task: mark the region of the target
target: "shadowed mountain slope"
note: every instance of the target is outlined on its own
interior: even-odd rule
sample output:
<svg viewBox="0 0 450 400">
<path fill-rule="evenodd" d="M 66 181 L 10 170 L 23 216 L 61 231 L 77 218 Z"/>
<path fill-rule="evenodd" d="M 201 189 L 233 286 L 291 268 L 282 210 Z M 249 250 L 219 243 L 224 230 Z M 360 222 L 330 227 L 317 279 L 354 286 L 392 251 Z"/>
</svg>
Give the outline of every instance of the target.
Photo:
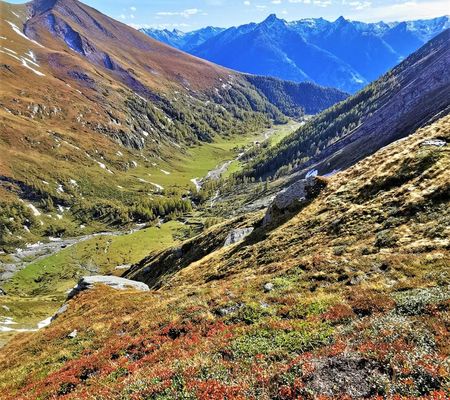
<svg viewBox="0 0 450 400">
<path fill-rule="evenodd" d="M 449 112 L 450 78 L 446 72 L 450 66 L 450 30 L 446 30 L 428 43 L 384 76 L 347 100 L 327 110 L 309 122 L 292 135 L 286 138 L 276 147 L 263 152 L 248 169 L 247 175 L 258 177 L 275 174 L 278 169 L 289 164 L 294 167 L 294 171 L 305 174 L 309 170 L 317 170 L 320 175 L 328 174 L 334 171 L 344 169 L 389 143 L 406 136 L 416 129 Z"/>
</svg>

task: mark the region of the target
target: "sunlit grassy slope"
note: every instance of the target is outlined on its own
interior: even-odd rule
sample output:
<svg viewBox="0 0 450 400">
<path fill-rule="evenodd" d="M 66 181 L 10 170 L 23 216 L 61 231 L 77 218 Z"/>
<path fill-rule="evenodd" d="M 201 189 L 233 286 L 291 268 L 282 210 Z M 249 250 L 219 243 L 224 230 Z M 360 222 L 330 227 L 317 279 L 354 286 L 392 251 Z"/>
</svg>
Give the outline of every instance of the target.
<svg viewBox="0 0 450 400">
<path fill-rule="evenodd" d="M 449 219 L 448 194 L 450 183 L 448 172 L 450 157 L 448 146 L 425 145 L 430 138 L 450 142 L 448 116 L 404 140 L 394 143 L 343 172 L 329 178 L 325 189 L 317 198 L 285 219 L 264 230 L 257 222 L 263 217 L 255 213 L 215 227 L 203 235 L 147 259 L 135 277 L 146 281 L 146 268 L 153 271 L 161 260 L 179 267 L 148 280 L 151 285 L 163 284 L 161 289 L 147 293 L 119 292 L 103 287 L 83 293 L 69 302 L 69 309 L 49 327 L 39 332 L 17 336 L 0 354 L 0 393 L 7 399 L 65 398 L 133 399 L 138 398 L 171 399 L 318 399 L 368 398 L 375 399 L 444 399 L 447 395 L 448 315 Z M 223 241 L 233 224 L 256 226 L 254 233 L 241 243 L 223 249 Z M 167 256 L 171 253 L 192 260 L 186 264 Z M 75 328 L 78 335 L 74 338 L 67 337 Z"/>
<path fill-rule="evenodd" d="M 62 250 L 56 254 L 33 263 L 17 273 L 4 287 L 7 292 L 11 294 L 32 296 L 41 295 L 61 295 L 74 285 L 79 277 L 85 274 L 120 274 L 124 271 L 117 270 L 116 267 L 134 263 L 140 260 L 151 251 L 163 249 L 171 245 L 177 240 L 173 236 L 183 228 L 183 224 L 173 221 L 161 225 L 161 227 L 150 227 L 131 234 L 125 234 L 118 236 L 98 236 Z"/>
</svg>

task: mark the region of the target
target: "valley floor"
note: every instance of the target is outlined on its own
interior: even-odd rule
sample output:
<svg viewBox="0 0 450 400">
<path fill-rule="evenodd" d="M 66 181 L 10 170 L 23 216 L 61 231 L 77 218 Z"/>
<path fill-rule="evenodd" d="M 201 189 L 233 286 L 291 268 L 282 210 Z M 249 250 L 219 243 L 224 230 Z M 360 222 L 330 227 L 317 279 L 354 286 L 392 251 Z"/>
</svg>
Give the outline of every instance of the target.
<svg viewBox="0 0 450 400">
<path fill-rule="evenodd" d="M 4 345 L 17 333 L 34 330 L 58 309 L 65 299 L 67 291 L 74 285 L 80 276 L 91 274 L 106 274 L 121 275 L 125 270 L 151 252 L 164 249 L 196 233 L 206 220 L 196 212 L 180 219 L 152 227 L 138 227 L 121 231 L 96 233 L 73 238 L 53 238 L 19 249 L 13 254 L 0 256 L 0 287 L 8 294 L 0 297 L 0 346 Z M 272 146 L 298 128 L 299 122 L 291 121 L 285 125 L 278 125 L 255 134 L 232 140 L 219 139 L 216 143 L 202 145 L 190 150 L 190 155 L 174 164 L 165 166 L 169 171 L 161 169 L 158 176 L 151 178 L 167 188 L 172 186 L 185 185 L 195 179 L 200 189 L 203 179 L 209 181 L 229 176 L 234 172 L 239 171 L 243 164 L 240 158 L 245 150 L 254 147 L 256 143 L 261 143 L 270 140 Z M 147 171 L 138 168 L 138 173 L 145 176 Z"/>
</svg>

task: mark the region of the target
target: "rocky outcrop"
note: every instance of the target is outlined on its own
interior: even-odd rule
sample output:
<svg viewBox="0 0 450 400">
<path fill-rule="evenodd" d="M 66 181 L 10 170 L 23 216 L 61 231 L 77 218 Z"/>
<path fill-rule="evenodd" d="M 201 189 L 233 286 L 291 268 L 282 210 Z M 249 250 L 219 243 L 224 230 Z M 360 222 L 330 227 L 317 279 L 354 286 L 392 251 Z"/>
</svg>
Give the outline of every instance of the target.
<svg viewBox="0 0 450 400">
<path fill-rule="evenodd" d="M 387 381 L 388 377 L 382 365 L 374 361 L 362 358 L 351 358 L 342 356 L 320 360 L 318 360 L 314 363 L 315 369 L 307 385 L 309 389 L 316 393 L 332 397 L 339 396 L 349 396 L 352 398 L 366 398 L 377 392 L 377 382 Z"/>
<path fill-rule="evenodd" d="M 88 290 L 93 288 L 97 284 L 101 284 L 106 285 L 114 289 L 121 290 L 133 289 L 141 291 L 148 291 L 149 287 L 144 283 L 113 276 L 90 276 L 81 278 L 76 286 L 70 291 L 68 295 L 68 300 L 74 297 L 84 290 Z"/>
<path fill-rule="evenodd" d="M 235 239 L 240 236 L 237 232 L 241 234 L 246 231 L 249 235 L 249 225 L 256 224 L 258 216 L 254 216 L 244 215 L 213 227 L 204 233 L 186 241 L 179 245 L 150 255 L 124 273 L 123 277 L 144 282 L 152 289 L 158 289 L 169 282 L 170 278 L 179 271 L 187 267 L 191 264 L 224 247 L 224 243 L 230 241 L 230 243 Z"/>
<path fill-rule="evenodd" d="M 431 139 L 423 142 L 421 144 L 422 147 L 425 146 L 443 147 L 447 145 L 447 144 L 444 140 L 438 139 Z"/>
<path fill-rule="evenodd" d="M 326 182 L 323 178 L 311 177 L 311 178 L 299 180 L 282 191 L 277 195 L 270 205 L 263 220 L 263 226 L 269 225 L 277 219 L 288 213 L 297 211 L 313 199 L 318 196 L 321 191 L 325 188 Z"/>
<path fill-rule="evenodd" d="M 248 228 L 233 229 L 228 235 L 225 241 L 224 247 L 227 247 L 233 244 L 238 243 L 242 241 L 253 232 L 254 228 L 250 227 Z"/>
</svg>

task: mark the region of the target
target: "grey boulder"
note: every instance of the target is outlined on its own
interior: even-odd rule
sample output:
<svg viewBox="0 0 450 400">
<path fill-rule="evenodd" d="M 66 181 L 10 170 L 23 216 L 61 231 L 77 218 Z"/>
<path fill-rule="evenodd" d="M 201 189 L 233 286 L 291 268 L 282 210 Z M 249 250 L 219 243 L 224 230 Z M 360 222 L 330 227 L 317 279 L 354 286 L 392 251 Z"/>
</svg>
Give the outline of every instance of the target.
<svg viewBox="0 0 450 400">
<path fill-rule="evenodd" d="M 307 179 L 300 179 L 282 191 L 278 193 L 270 205 L 263 220 L 263 225 L 266 226 L 270 224 L 280 216 L 300 209 L 313 199 L 319 195 L 319 194 L 326 185 L 325 181 L 314 176 Z"/>
<path fill-rule="evenodd" d="M 224 247 L 227 247 L 231 245 L 242 241 L 253 232 L 254 228 L 252 227 L 248 227 L 250 228 L 242 228 L 234 229 L 230 231 L 225 241 Z"/>
<path fill-rule="evenodd" d="M 140 291 L 149 291 L 149 286 L 142 282 L 134 281 L 123 278 L 112 276 L 87 276 L 80 279 L 77 285 L 70 291 L 68 295 L 68 299 L 71 299 L 82 291 L 91 289 L 97 284 L 101 284 L 106 285 L 114 289 L 119 290 L 123 290 L 132 289 Z"/>
</svg>

